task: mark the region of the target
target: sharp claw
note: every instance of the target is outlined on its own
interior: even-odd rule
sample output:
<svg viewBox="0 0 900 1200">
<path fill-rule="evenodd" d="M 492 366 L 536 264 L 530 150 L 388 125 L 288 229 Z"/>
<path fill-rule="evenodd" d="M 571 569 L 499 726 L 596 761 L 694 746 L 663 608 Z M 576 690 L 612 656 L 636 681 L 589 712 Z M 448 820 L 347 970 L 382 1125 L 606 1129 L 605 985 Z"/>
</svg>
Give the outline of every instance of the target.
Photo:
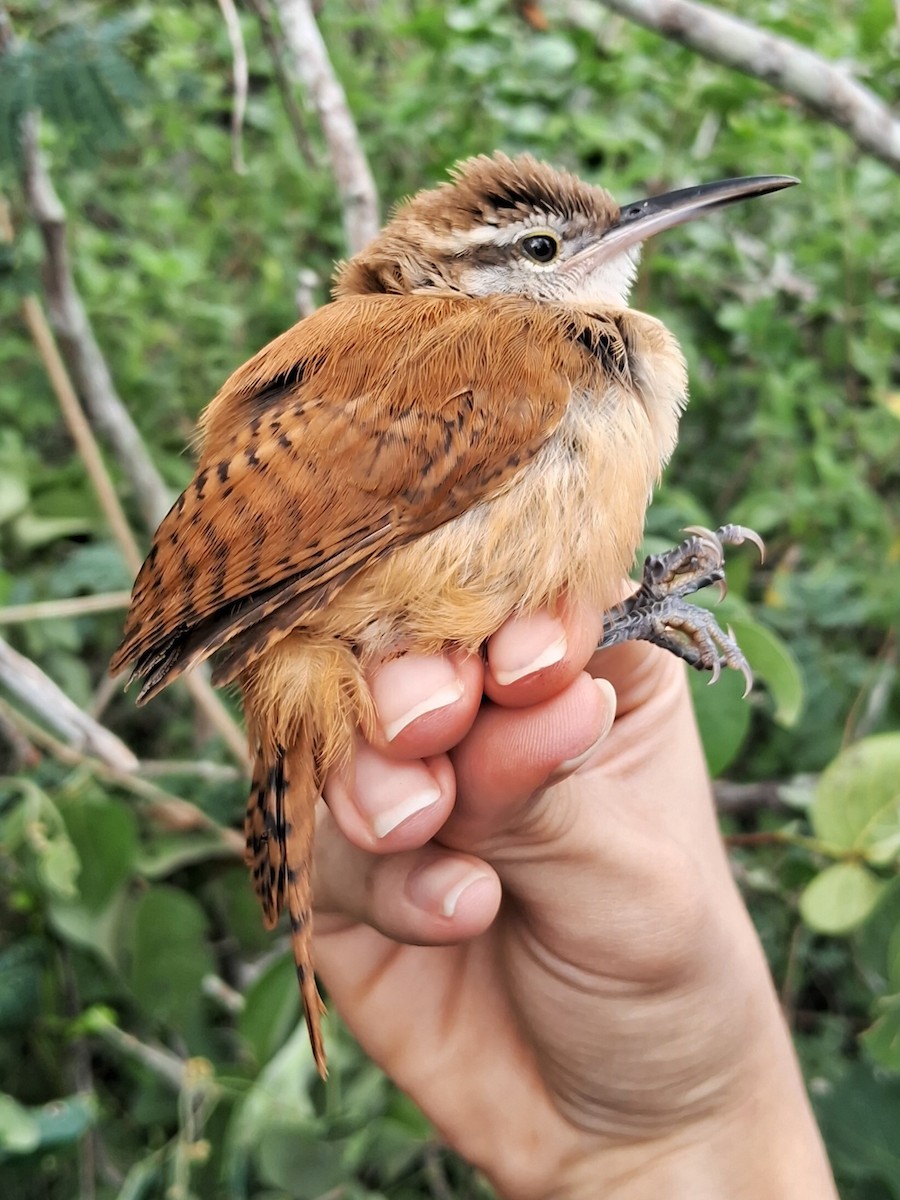
<svg viewBox="0 0 900 1200">
<path fill-rule="evenodd" d="M 753 684 L 753 674 L 748 664 L 744 663 L 741 668 L 741 671 L 746 683 L 744 691 L 742 695 L 742 699 L 746 699 L 752 690 Z"/>
<path fill-rule="evenodd" d="M 725 599 L 728 593 L 728 588 L 727 579 L 723 577 L 722 579 L 715 581 L 714 585 L 718 593 L 718 602 L 721 603 L 721 601 Z"/>
<path fill-rule="evenodd" d="M 734 544 L 741 544 L 745 542 L 750 542 L 755 545 L 759 553 L 761 563 L 765 561 L 765 544 L 763 540 L 753 529 L 739 525 L 729 525 L 722 528 L 719 532 L 721 540 L 730 542 Z"/>
<path fill-rule="evenodd" d="M 742 527 L 743 537 L 747 540 L 751 542 L 757 547 L 759 554 L 759 559 L 761 565 L 765 562 L 766 552 L 765 544 L 763 540 L 754 530 Z"/>
<path fill-rule="evenodd" d="M 684 532 L 697 537 L 715 550 L 721 553 L 722 549 L 722 544 L 719 538 L 715 532 L 703 526 L 697 525 L 685 527 Z"/>
</svg>

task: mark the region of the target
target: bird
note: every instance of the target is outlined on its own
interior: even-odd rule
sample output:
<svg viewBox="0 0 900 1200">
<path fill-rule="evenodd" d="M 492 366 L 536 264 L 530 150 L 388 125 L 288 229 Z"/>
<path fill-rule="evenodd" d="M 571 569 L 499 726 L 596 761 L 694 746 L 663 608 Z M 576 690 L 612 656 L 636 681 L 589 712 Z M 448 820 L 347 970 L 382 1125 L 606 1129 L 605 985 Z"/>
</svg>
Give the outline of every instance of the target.
<svg viewBox="0 0 900 1200">
<path fill-rule="evenodd" d="M 246 858 L 268 928 L 287 910 L 296 971 L 315 1064 L 324 1077 L 326 1062 L 312 952 L 311 862 L 316 809 L 328 771 L 349 761 L 358 728 L 371 737 L 376 718 L 365 676 L 375 663 L 404 653 L 479 652 L 509 616 L 557 606 L 570 593 L 610 615 L 602 645 L 642 636 L 717 674 L 722 663 L 747 671 L 740 649 L 707 612 L 685 601 L 690 590 L 723 580 L 723 545 L 757 537 L 740 526 L 696 530 L 674 551 L 647 560 L 641 585 L 626 606 L 616 606 L 641 540 L 648 501 L 674 446 L 687 395 L 686 363 L 674 336 L 658 319 L 628 307 L 641 247 L 647 237 L 736 201 L 776 191 L 799 181 L 789 176 L 742 177 L 685 188 L 620 206 L 607 190 L 531 157 L 494 153 L 458 162 L 448 180 L 403 202 L 371 244 L 335 269 L 333 299 L 264 347 L 231 375 L 200 417 L 197 472 L 161 523 L 137 579 L 113 673 L 132 663 L 143 704 L 188 669 L 215 655 L 214 684 L 239 687 L 254 766 L 245 822 Z"/>
</svg>

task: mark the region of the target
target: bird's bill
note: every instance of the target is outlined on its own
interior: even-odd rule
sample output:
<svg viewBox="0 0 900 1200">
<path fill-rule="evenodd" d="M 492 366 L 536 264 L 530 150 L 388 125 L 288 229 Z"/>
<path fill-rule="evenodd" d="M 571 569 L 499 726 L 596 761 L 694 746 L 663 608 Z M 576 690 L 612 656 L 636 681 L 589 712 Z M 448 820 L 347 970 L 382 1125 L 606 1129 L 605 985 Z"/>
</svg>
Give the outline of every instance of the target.
<svg viewBox="0 0 900 1200">
<path fill-rule="evenodd" d="M 618 221 L 607 230 L 596 244 L 573 256 L 568 265 L 599 264 L 615 257 L 631 247 L 658 233 L 689 221 L 729 204 L 783 189 L 800 183 L 797 178 L 789 176 L 765 175 L 723 180 L 678 190 L 624 205 L 620 209 Z"/>
</svg>

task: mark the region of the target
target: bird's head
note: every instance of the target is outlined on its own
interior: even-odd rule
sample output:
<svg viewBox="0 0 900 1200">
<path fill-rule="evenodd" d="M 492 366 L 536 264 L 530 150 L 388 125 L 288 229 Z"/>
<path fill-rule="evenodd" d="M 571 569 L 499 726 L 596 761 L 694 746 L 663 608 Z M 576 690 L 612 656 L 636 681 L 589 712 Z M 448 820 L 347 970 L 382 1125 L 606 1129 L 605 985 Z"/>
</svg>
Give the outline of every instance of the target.
<svg viewBox="0 0 900 1200">
<path fill-rule="evenodd" d="M 401 205 L 375 240 L 337 270 L 335 296 L 366 293 L 455 293 L 470 296 L 522 296 L 542 301 L 594 303 L 625 307 L 637 267 L 641 243 L 649 236 L 731 202 L 783 188 L 798 181 L 788 176 L 766 176 L 727 180 L 670 193 L 620 207 L 608 192 L 527 156 L 511 158 L 499 153 L 465 160 L 453 169 L 452 182 L 421 192 Z"/>
</svg>

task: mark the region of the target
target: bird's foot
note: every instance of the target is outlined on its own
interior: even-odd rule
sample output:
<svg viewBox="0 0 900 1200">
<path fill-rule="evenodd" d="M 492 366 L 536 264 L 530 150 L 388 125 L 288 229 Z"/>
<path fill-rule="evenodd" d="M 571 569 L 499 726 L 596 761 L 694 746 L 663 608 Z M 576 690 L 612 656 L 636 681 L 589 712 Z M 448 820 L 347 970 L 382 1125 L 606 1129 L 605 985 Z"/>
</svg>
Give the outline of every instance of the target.
<svg viewBox="0 0 900 1200">
<path fill-rule="evenodd" d="M 755 531 L 730 523 L 713 532 L 702 527 L 691 527 L 686 530 L 691 536 L 678 546 L 661 555 L 651 555 L 645 560 L 641 583 L 633 594 L 607 614 L 607 627 L 598 648 L 604 648 L 630 640 L 647 640 L 672 652 L 696 669 L 712 671 L 712 682 L 718 679 L 723 664 L 742 673 L 746 682 L 745 696 L 752 686 L 752 672 L 731 631 L 723 631 L 710 611 L 688 603 L 686 597 L 707 586 L 716 585 L 725 595 L 724 547 L 751 541 L 759 548 L 761 560 L 764 555 L 764 544 Z"/>
</svg>

